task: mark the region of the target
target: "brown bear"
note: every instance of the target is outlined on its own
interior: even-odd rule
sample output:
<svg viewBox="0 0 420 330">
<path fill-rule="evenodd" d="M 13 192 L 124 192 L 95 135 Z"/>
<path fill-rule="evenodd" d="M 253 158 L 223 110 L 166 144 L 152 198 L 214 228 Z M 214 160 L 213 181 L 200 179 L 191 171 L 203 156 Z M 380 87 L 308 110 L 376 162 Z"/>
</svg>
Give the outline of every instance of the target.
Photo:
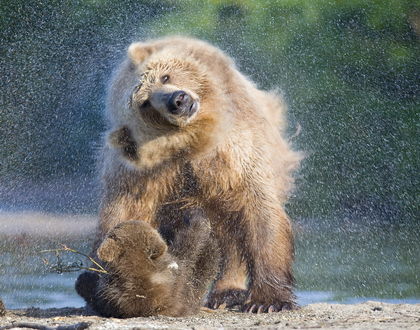
<svg viewBox="0 0 420 330">
<path fill-rule="evenodd" d="M 189 226 L 178 227 L 172 235 L 173 239 L 168 248 L 167 244 L 156 230 L 144 221 L 129 221 L 120 223 L 107 234 L 97 251 L 99 259 L 106 263 L 108 274 L 101 274 L 90 272 L 86 272 L 80 275 L 76 283 L 76 290 L 86 301 L 93 310 L 103 316 L 120 318 L 158 315 L 177 316 L 184 316 L 196 313 L 202 304 L 209 285 L 216 275 L 218 267 L 218 249 L 210 233 L 210 225 L 201 216 L 194 216 Z"/>
<path fill-rule="evenodd" d="M 291 149 L 285 137 L 285 106 L 277 93 L 261 91 L 237 70 L 232 60 L 221 51 L 205 42 L 184 37 L 173 37 L 142 43 L 133 43 L 128 50 L 128 56 L 115 73 L 108 91 L 107 117 L 110 128 L 102 152 L 101 163 L 103 183 L 99 227 L 95 251 L 110 230 L 120 223 L 132 219 L 142 219 L 156 228 L 175 225 L 189 207 L 200 207 L 209 219 L 223 256 L 222 269 L 207 300 L 208 307 L 216 308 L 224 302 L 228 305 L 239 304 L 247 312 L 268 312 L 294 308 L 295 304 L 292 270 L 293 252 L 293 238 L 290 221 L 285 211 L 284 205 L 293 182 L 291 173 L 299 164 L 300 154 Z"/>
</svg>

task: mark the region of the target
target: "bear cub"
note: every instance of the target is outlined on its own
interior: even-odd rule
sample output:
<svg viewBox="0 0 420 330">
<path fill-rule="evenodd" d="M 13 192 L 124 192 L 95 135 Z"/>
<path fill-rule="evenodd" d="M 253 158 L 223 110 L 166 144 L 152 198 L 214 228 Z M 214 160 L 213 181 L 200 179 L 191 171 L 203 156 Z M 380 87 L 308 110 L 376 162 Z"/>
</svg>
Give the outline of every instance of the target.
<svg viewBox="0 0 420 330">
<path fill-rule="evenodd" d="M 102 275 L 91 272 L 83 272 L 76 281 L 76 289 L 78 294 L 84 298 L 89 306 L 97 313 L 103 316 L 120 318 L 159 315 L 176 316 L 190 315 L 198 312 L 211 282 L 216 276 L 218 269 L 218 248 L 211 235 L 211 230 L 208 222 L 197 212 L 191 212 L 192 216 L 185 218 L 184 224 L 179 226 L 171 233 L 163 233 L 174 239 L 168 245 L 159 233 L 149 224 L 143 221 L 129 221 L 119 224 L 109 232 L 101 244 L 97 251 L 98 258 L 105 263 L 108 274 Z"/>
</svg>

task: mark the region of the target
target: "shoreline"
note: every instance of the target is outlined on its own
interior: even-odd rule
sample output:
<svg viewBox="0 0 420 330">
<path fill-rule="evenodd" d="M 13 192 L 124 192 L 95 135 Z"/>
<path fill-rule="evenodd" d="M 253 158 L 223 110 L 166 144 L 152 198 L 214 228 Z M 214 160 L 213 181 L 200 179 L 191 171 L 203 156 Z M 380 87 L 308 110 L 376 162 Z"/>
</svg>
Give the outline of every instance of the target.
<svg viewBox="0 0 420 330">
<path fill-rule="evenodd" d="M 16 212 L 0 211 L 0 235 L 10 236 L 17 235 L 30 235 L 33 237 L 59 237 L 80 236 L 93 234 L 97 225 L 97 217 L 89 214 L 60 214 L 32 211 L 22 211 Z"/>
<path fill-rule="evenodd" d="M 248 314 L 220 309 L 215 311 L 204 308 L 199 314 L 189 317 L 176 318 L 161 316 L 125 319 L 106 318 L 90 315 L 85 308 L 58 308 L 46 309 L 32 308 L 20 310 L 8 310 L 5 316 L 0 317 L 0 326 L 4 329 L 21 326 L 43 329 L 49 329 L 59 327 L 67 327 L 61 329 L 126 329 L 137 328 L 144 329 L 148 328 L 171 329 L 218 329 L 222 328 L 237 329 L 249 328 L 268 329 L 324 328 L 357 329 L 371 329 L 375 328 L 388 329 L 402 328 L 407 329 L 419 329 L 420 321 L 420 304 L 392 304 L 373 301 L 369 301 L 364 303 L 349 305 L 322 303 L 311 304 L 294 311 L 290 311 L 268 314 Z"/>
</svg>

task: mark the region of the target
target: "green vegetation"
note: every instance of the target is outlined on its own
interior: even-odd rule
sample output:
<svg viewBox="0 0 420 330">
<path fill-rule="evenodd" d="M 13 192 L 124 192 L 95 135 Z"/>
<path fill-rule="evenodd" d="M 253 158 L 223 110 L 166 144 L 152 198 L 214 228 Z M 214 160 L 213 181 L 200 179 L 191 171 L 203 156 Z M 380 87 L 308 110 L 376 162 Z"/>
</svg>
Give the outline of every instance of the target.
<svg viewBox="0 0 420 330">
<path fill-rule="evenodd" d="M 94 174 L 94 146 L 105 126 L 101 114 L 107 78 L 130 41 L 169 34 L 186 34 L 206 39 L 226 50 L 237 62 L 239 68 L 264 88 L 282 87 L 289 103 L 290 135 L 295 131 L 297 124 L 302 125 L 302 133 L 293 142 L 297 148 L 307 153 L 297 180 L 297 189 L 289 207 L 294 218 L 344 217 L 359 218 L 376 218 L 387 221 L 418 221 L 420 198 L 418 193 L 419 145 L 418 138 L 420 99 L 420 0 L 386 0 L 313 1 L 309 0 L 259 1 L 120 1 L 100 0 L 63 2 L 54 0 L 46 2 L 3 1 L 0 5 L 0 41 L 2 45 L 0 56 L 1 134 L 2 146 L 0 150 L 2 178 L 26 177 L 47 180 L 52 177 Z"/>
</svg>

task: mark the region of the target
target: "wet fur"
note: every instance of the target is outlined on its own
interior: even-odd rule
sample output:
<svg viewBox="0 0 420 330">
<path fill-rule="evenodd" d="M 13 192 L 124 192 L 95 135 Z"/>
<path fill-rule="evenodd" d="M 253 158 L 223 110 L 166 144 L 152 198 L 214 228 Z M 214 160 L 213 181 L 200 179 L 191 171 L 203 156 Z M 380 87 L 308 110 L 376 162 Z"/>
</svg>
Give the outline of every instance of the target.
<svg viewBox="0 0 420 330">
<path fill-rule="evenodd" d="M 109 90 L 107 112 L 110 127 L 102 156 L 103 193 L 101 202 L 100 223 L 95 249 L 113 227 L 129 219 L 142 219 L 157 228 L 168 221 L 174 209 L 166 205 L 177 205 L 178 209 L 197 206 L 203 209 L 210 222 L 224 256 L 223 268 L 209 297 L 209 306 L 217 305 L 229 297 L 224 294 L 234 292 L 245 309 L 253 305 L 261 306 L 265 312 L 272 305 L 278 310 L 295 306 L 292 271 L 293 251 L 293 237 L 290 222 L 283 206 L 293 185 L 292 171 L 297 167 L 301 156 L 292 150 L 283 135 L 286 127 L 284 102 L 276 92 L 267 92 L 260 90 L 237 70 L 231 59 L 218 49 L 198 40 L 177 37 L 132 44 L 128 51 L 128 57 L 115 74 Z M 189 91 L 200 98 L 200 111 L 190 122 L 176 123 L 165 117 L 165 113 L 147 109 L 143 112 L 139 106 L 155 88 L 160 88 L 159 76 L 170 73 L 176 80 L 175 86 Z"/>
<path fill-rule="evenodd" d="M 96 273 L 86 272 L 80 275 L 76 284 L 77 291 L 94 311 L 103 316 L 120 318 L 159 315 L 176 316 L 184 316 L 196 313 L 202 305 L 205 294 L 218 269 L 218 250 L 214 240 L 211 236 L 209 224 L 203 217 L 196 215 L 189 219 L 190 224 L 178 224 L 177 229 L 170 234 L 166 233 L 170 239 L 169 249 L 158 232 L 145 222 L 141 221 L 133 221 L 123 222 L 110 231 L 98 249 L 99 259 L 106 264 L 109 274 L 101 275 Z"/>
</svg>

